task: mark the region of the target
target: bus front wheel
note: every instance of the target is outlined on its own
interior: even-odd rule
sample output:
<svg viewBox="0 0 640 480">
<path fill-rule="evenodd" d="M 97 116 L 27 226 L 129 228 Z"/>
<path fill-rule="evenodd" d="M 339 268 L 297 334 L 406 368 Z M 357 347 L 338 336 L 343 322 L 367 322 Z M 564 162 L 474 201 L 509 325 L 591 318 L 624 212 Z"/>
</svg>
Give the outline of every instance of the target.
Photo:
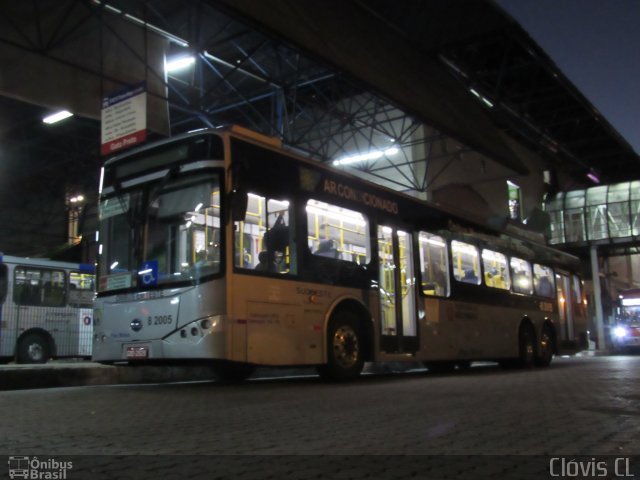
<svg viewBox="0 0 640 480">
<path fill-rule="evenodd" d="M 360 326 L 356 315 L 347 310 L 336 313 L 329 323 L 327 330 L 327 363 L 318 367 L 318 372 L 322 378 L 335 381 L 346 381 L 356 379 L 360 374 L 364 364 L 364 346 Z"/>
<path fill-rule="evenodd" d="M 28 333 L 22 337 L 19 341 L 17 349 L 17 362 L 29 364 L 44 363 L 50 358 L 50 348 L 48 340 L 43 335 L 36 333 Z"/>
</svg>

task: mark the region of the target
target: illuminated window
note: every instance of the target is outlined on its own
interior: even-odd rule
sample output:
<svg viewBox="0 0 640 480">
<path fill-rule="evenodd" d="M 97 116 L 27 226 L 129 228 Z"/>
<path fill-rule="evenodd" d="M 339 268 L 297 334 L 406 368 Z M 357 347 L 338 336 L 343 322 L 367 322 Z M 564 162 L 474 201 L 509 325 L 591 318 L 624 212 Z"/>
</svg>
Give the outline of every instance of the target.
<svg viewBox="0 0 640 480">
<path fill-rule="evenodd" d="M 308 245 L 313 255 L 347 261 L 362 265 L 368 264 L 371 258 L 371 254 L 369 234 L 369 225 L 367 219 L 361 213 L 341 207 L 311 199 L 307 203 L 306 209 L 307 215 Z"/>
<path fill-rule="evenodd" d="M 511 285 L 508 265 L 506 256 L 504 254 L 490 250 L 483 249 L 482 256 L 484 276 L 484 280 L 486 285 L 493 288 L 506 289 L 510 289 Z"/>
<path fill-rule="evenodd" d="M 423 293 L 428 295 L 449 296 L 449 273 L 447 247 L 446 241 L 442 237 L 424 232 L 419 232 L 421 283 Z"/>
<path fill-rule="evenodd" d="M 507 181 L 508 193 L 508 199 L 509 217 L 514 220 L 521 220 L 522 216 L 521 192 L 519 186 L 510 181 Z"/>
<path fill-rule="evenodd" d="M 550 267 L 534 264 L 533 273 L 534 271 L 534 286 L 535 294 L 538 295 L 549 298 L 555 297 L 555 290 L 554 275 L 553 271 Z"/>
<path fill-rule="evenodd" d="M 510 263 L 513 288 L 513 292 L 524 294 L 531 294 L 533 290 L 533 284 L 532 279 L 531 266 L 529 262 L 518 258 L 512 257 Z"/>
<path fill-rule="evenodd" d="M 291 206 L 289 200 L 269 198 L 251 193 L 249 192 L 245 221 L 235 221 L 235 242 L 234 265 L 239 268 L 250 269 L 255 271 L 281 274 L 295 273 L 296 267 L 295 245 L 293 241 L 293 234 L 294 230 L 290 213 Z"/>
<path fill-rule="evenodd" d="M 479 285 L 480 283 L 480 272 L 479 255 L 477 247 L 474 245 L 455 240 L 451 242 L 451 247 L 453 266 L 454 277 L 457 281 Z"/>
</svg>

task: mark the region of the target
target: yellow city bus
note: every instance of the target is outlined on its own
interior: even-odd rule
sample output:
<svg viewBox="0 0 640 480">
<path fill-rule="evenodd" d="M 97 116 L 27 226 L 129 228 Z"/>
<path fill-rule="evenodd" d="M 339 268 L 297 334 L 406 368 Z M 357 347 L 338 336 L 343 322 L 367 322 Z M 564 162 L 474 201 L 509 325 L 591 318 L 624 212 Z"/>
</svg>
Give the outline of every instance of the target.
<svg viewBox="0 0 640 480">
<path fill-rule="evenodd" d="M 576 275 L 578 259 L 527 240 L 505 235 L 451 212 L 300 157 L 282 147 L 277 140 L 238 127 L 190 133 L 139 148 L 107 160 L 101 176 L 98 278 L 93 356 L 97 362 L 160 363 L 208 362 L 222 380 L 240 380 L 250 375 L 255 366 L 313 365 L 326 378 L 345 380 L 359 376 L 364 362 L 419 361 L 436 370 L 465 366 L 474 360 L 493 360 L 508 364 L 548 366 L 557 347 L 559 315 L 556 274 Z M 583 322 L 573 318 L 569 319 L 579 331 Z"/>
</svg>

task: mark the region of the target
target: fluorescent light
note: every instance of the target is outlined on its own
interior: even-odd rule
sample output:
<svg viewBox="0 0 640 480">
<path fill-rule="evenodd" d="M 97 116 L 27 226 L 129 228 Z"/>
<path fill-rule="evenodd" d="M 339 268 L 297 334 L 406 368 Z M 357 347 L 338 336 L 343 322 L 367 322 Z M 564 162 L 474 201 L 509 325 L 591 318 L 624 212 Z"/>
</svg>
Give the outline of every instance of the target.
<svg viewBox="0 0 640 480">
<path fill-rule="evenodd" d="M 44 118 L 43 117 L 43 122 L 47 124 L 53 124 L 70 117 L 74 114 L 66 110 L 63 110 L 50 115 Z"/>
<path fill-rule="evenodd" d="M 184 56 L 182 57 L 176 58 L 170 61 L 166 62 L 165 67 L 165 72 L 174 72 L 186 68 L 195 63 L 195 57 L 191 56 Z"/>
<path fill-rule="evenodd" d="M 470 88 L 469 91 L 489 107 L 492 108 L 494 105 L 491 101 L 472 88 Z"/>
<path fill-rule="evenodd" d="M 389 156 L 397 154 L 400 150 L 394 146 L 383 151 L 381 150 L 373 150 L 369 152 L 362 154 L 357 154 L 343 157 L 339 159 L 333 161 L 333 165 L 337 166 L 340 165 L 346 165 L 366 160 L 374 160 L 380 158 L 384 155 Z"/>
<path fill-rule="evenodd" d="M 110 269 L 111 270 L 115 269 L 118 266 L 119 262 L 117 261 L 115 261 L 111 264 Z"/>
<path fill-rule="evenodd" d="M 597 173 L 593 170 L 593 169 L 589 171 L 586 176 L 593 182 L 598 184 L 600 183 L 600 179 Z"/>
</svg>

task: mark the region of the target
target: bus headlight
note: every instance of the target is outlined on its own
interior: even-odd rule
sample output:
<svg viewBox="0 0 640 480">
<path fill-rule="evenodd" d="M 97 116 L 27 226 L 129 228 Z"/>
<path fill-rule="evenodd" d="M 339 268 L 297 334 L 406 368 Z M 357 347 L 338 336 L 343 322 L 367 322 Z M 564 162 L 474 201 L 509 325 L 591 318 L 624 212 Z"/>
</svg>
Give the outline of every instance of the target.
<svg viewBox="0 0 640 480">
<path fill-rule="evenodd" d="M 618 326 L 614 328 L 613 332 L 615 337 L 618 338 L 623 338 L 627 336 L 628 335 L 628 331 L 625 327 L 619 326 Z"/>
</svg>

